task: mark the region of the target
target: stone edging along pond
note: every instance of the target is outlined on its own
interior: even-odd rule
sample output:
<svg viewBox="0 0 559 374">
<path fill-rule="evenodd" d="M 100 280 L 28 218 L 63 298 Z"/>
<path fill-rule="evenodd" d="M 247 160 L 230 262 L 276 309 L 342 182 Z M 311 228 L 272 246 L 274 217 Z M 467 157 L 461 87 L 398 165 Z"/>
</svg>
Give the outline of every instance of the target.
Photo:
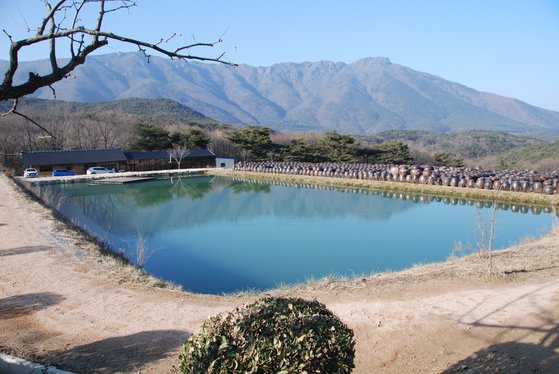
<svg viewBox="0 0 559 374">
<path fill-rule="evenodd" d="M 296 184 L 304 184 L 319 185 L 343 188 L 349 188 L 366 189 L 416 194 L 487 201 L 496 201 L 506 203 L 512 203 L 536 205 L 546 207 L 550 207 L 558 213 L 559 209 L 559 194 L 549 195 L 532 193 L 508 191 L 499 191 L 468 188 L 417 184 L 397 182 L 381 181 L 359 179 L 327 177 L 323 176 L 312 176 L 281 174 L 273 174 L 260 172 L 246 171 L 237 171 L 222 169 L 206 169 L 205 173 L 210 175 L 253 178 L 272 181 L 281 181 Z"/>
</svg>

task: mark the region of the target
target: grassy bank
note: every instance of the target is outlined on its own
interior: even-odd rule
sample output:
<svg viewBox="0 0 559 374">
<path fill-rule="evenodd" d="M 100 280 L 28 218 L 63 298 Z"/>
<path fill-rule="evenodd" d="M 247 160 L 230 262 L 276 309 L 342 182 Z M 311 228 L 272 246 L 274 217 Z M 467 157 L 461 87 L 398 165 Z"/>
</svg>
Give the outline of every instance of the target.
<svg viewBox="0 0 559 374">
<path fill-rule="evenodd" d="M 265 180 L 286 182 L 296 184 L 309 184 L 345 188 L 368 189 L 380 191 L 388 191 L 446 197 L 491 201 L 495 200 L 495 191 L 470 188 L 425 185 L 395 182 L 353 179 L 283 174 L 274 174 L 255 172 L 236 171 L 221 169 L 208 169 L 207 174 L 213 175 L 248 178 L 253 178 Z M 532 193 L 505 191 L 499 191 L 498 196 L 498 201 L 500 202 L 547 206 L 551 206 L 559 209 L 559 195 L 548 195 Z"/>
</svg>

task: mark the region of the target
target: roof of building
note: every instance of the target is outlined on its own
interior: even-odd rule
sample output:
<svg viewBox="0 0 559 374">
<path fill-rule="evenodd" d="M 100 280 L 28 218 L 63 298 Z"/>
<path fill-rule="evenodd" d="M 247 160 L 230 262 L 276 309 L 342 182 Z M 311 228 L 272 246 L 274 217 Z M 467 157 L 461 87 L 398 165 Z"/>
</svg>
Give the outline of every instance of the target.
<svg viewBox="0 0 559 374">
<path fill-rule="evenodd" d="M 134 151 L 132 152 L 126 152 L 124 153 L 129 160 L 137 160 L 160 159 L 169 158 L 169 151 Z M 198 158 L 215 157 L 215 154 L 211 151 L 207 149 L 193 149 L 188 151 L 184 158 Z"/>
<path fill-rule="evenodd" d="M 118 148 L 110 149 L 74 150 L 44 151 L 22 151 L 23 164 L 36 166 L 43 165 L 54 165 L 77 164 L 106 162 L 136 160 L 167 159 L 170 154 L 166 151 L 143 151 L 123 152 Z M 189 151 L 185 158 L 200 158 L 215 157 L 214 153 L 207 149 L 194 149 Z"/>
<path fill-rule="evenodd" d="M 169 158 L 169 153 L 166 151 L 135 151 L 131 152 L 124 152 L 125 155 L 128 160 L 142 160 L 161 159 L 165 159 Z"/>
<path fill-rule="evenodd" d="M 121 149 L 117 148 L 111 149 L 74 150 L 52 151 L 44 151 L 22 152 L 22 156 L 24 165 L 53 165 L 76 164 L 93 163 L 119 161 L 126 161 L 127 159 Z"/>
<path fill-rule="evenodd" d="M 215 154 L 211 151 L 207 149 L 191 149 L 186 156 L 186 158 L 202 158 L 211 157 L 216 158 Z"/>
</svg>

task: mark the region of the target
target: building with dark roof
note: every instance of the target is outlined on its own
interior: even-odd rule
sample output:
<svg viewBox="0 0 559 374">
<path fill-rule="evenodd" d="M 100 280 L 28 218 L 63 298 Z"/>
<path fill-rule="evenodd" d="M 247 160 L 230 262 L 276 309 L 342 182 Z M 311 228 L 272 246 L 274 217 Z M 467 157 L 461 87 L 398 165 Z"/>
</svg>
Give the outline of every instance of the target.
<svg viewBox="0 0 559 374">
<path fill-rule="evenodd" d="M 137 171 L 160 170 L 167 169 L 171 167 L 169 164 L 169 153 L 166 151 L 134 151 L 132 152 L 124 152 L 127 159 L 127 171 Z"/>
<path fill-rule="evenodd" d="M 124 152 L 128 160 L 127 169 L 129 171 L 159 170 L 168 169 L 174 169 L 178 168 L 177 162 L 170 157 L 169 152 L 165 151 L 137 151 L 133 152 Z M 216 157 L 214 153 L 207 149 L 194 149 L 189 151 L 181 160 L 181 168 L 204 168 L 215 167 L 215 161 Z"/>
<path fill-rule="evenodd" d="M 73 171 L 79 174 L 84 174 L 89 167 L 96 166 L 101 166 L 112 169 L 126 169 L 127 159 L 121 149 L 117 148 L 111 149 L 75 150 L 21 152 L 24 166 L 29 167 L 33 167 L 44 173 L 49 173 L 53 170 L 59 168 L 65 168 Z"/>
<path fill-rule="evenodd" d="M 207 149 L 193 149 L 188 152 L 184 158 L 181 163 L 181 167 L 188 168 L 211 168 L 215 166 L 216 155 L 211 151 Z"/>
<path fill-rule="evenodd" d="M 177 168 L 176 162 L 170 162 L 170 157 L 168 151 L 142 151 L 124 152 L 118 148 L 111 149 L 75 150 L 21 152 L 24 166 L 36 168 L 43 174 L 49 174 L 53 169 L 64 168 L 74 171 L 79 174 L 84 174 L 89 167 L 98 166 L 125 171 L 141 171 L 171 169 Z M 207 149 L 193 149 L 188 152 L 181 162 L 181 168 L 200 168 L 215 167 L 215 154 Z"/>
</svg>

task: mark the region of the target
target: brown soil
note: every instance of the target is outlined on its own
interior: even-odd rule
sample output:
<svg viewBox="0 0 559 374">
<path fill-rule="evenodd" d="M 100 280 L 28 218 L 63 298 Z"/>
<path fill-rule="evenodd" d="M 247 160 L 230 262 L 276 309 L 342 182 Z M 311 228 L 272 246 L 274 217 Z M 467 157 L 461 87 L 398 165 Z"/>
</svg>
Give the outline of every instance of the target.
<svg viewBox="0 0 559 374">
<path fill-rule="evenodd" d="M 487 260 L 476 255 L 443 263 L 416 267 L 402 272 L 377 275 L 348 281 L 324 280 L 293 288 L 277 290 L 269 293 L 316 299 L 324 303 L 355 331 L 356 339 L 356 373 L 385 372 L 495 372 L 552 372 L 559 367 L 559 232 L 555 231 L 543 238 L 494 254 L 494 276 L 487 275 Z M 209 316 L 252 301 L 259 295 L 203 296 L 159 287 L 161 283 L 100 253 L 95 246 L 53 218 L 51 213 L 19 192 L 9 180 L 2 176 L 0 182 L 0 351 L 78 372 L 169 372 L 186 337 L 198 331 L 201 323 Z"/>
</svg>

